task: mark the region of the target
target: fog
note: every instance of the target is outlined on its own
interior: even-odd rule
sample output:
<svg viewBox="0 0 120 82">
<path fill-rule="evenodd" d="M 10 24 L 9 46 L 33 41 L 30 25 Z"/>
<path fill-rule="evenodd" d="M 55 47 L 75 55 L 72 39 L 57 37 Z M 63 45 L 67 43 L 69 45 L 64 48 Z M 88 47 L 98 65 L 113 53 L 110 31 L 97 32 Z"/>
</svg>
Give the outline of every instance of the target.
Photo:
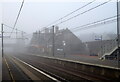
<svg viewBox="0 0 120 82">
<path fill-rule="evenodd" d="M 117 24 L 116 20 L 109 23 L 104 20 L 102 24 L 98 24 L 91 26 L 87 26 L 92 28 L 90 28 L 81 30 L 83 28 L 80 26 L 84 25 L 108 18 L 116 15 L 117 14 L 116 9 L 116 2 L 114 2 L 114 0 L 107 3 L 106 4 L 92 10 L 74 18 L 73 19 L 63 23 L 62 22 L 81 13 L 86 11 L 103 3 L 103 1 L 95 1 L 89 5 L 60 20 L 61 21 L 58 21 L 53 24 L 50 24 L 54 21 L 57 20 L 71 12 L 85 5 L 90 2 L 78 2 L 72 1 L 74 2 L 68 1 L 70 2 L 65 1 L 57 2 L 51 1 L 53 2 L 43 2 L 25 1 L 18 20 L 15 28 L 17 28 L 17 30 L 15 29 L 12 34 L 11 37 L 10 34 L 12 30 L 12 29 L 7 26 L 13 26 L 16 18 L 22 1 L 18 2 L 2 2 L 2 21 L 5 25 L 4 24 L 4 44 L 5 52 L 20 52 L 27 50 L 28 46 L 30 46 L 33 39 L 33 32 L 38 32 L 42 30 L 44 28 L 51 28 L 52 25 L 54 25 L 58 26 L 60 30 L 68 28 L 77 38 L 84 43 L 86 42 L 97 41 L 94 39 L 99 38 L 102 36 L 102 40 L 112 40 L 116 38 L 117 30 Z M 35 38 L 38 43 L 39 41 L 38 38 Z M 9 37 L 10 36 L 10 38 L 5 38 L 5 37 Z"/>
<path fill-rule="evenodd" d="M 22 9 L 18 20 L 14 30 L 11 36 L 10 35 L 13 29 L 9 27 L 13 27 L 22 1 L 14 2 L 2 2 L 2 7 L 0 2 L 0 24 L 2 20 L 2 23 L 6 25 L 4 25 L 4 43 L 3 41 L 4 47 L 4 54 L 15 53 L 30 53 L 39 54 L 50 55 L 55 52 L 56 55 L 62 54 L 62 55 L 66 54 L 67 55 L 72 54 L 70 55 L 77 54 L 82 54 L 87 55 L 94 54 L 98 56 L 100 53 L 100 57 L 102 55 L 101 52 L 102 51 L 101 46 L 105 47 L 104 48 L 104 53 L 106 53 L 110 50 L 108 45 L 113 44 L 112 49 L 116 46 L 117 29 L 117 25 L 116 18 L 109 20 L 103 20 L 104 19 L 117 15 L 116 6 L 116 2 L 113 0 L 107 3 L 106 4 L 94 9 L 87 12 L 86 11 L 104 2 L 105 1 L 95 1 L 91 4 L 64 18 L 52 24 L 50 24 L 56 20 L 57 20 L 75 10 L 83 6 L 89 2 L 84 2 L 76 1 L 78 2 L 72 1 L 66 1 L 58 2 L 54 1 L 50 2 L 39 2 L 30 1 L 30 2 L 25 0 L 24 4 Z M 60 28 L 56 30 L 59 32 L 51 32 L 52 28 L 53 24 L 54 26 Z M 69 18 L 73 17 L 73 19 L 66 22 L 63 22 Z M 52 53 L 53 45 L 55 45 L 55 51 L 53 52 Z M 97 24 L 94 22 L 102 20 L 103 21 Z M 83 27 L 87 29 L 84 29 L 80 26 L 84 26 L 84 25 L 88 25 L 88 26 Z M 77 15 L 84 12 L 86 13 L 79 15 L 81 16 L 75 16 Z M 0 68 L 1 66 L 1 60 L 3 59 L 0 59 Z M 97 48 L 96 50 L 92 50 L 93 48 Z M 52 44 L 53 40 L 56 43 Z M 98 39 L 101 38 L 99 41 L 95 39 Z M 96 46 L 91 46 L 91 44 L 95 45 Z M 95 26 L 94 24 L 90 23 L 95 23 Z M 91 24 L 90 26 L 87 24 Z M 47 32 L 46 28 L 48 28 Z M 0 58 L 2 58 L 1 55 Z"/>
<path fill-rule="evenodd" d="M 20 17 L 17 23 L 16 28 L 17 28 L 24 31 L 28 33 L 30 33 L 34 32 L 38 30 L 41 30 L 41 28 L 45 27 L 54 21 L 62 17 L 71 12 L 84 5 L 88 3 L 89 2 L 47 2 L 49 3 L 41 2 L 25 2 L 22 10 L 21 13 Z M 59 25 L 60 28 L 72 28 L 83 25 L 89 23 L 97 21 L 108 17 L 116 15 L 116 9 L 115 11 L 116 6 L 115 2 L 111 1 L 111 2 L 96 9 L 94 9 L 94 10 L 79 16 L 75 18 L 74 19 Z M 3 16 L 3 22 L 8 25 L 11 26 L 13 26 L 14 23 L 19 9 L 21 3 L 19 2 L 4 2 L 3 4 L 3 8 L 2 12 Z M 71 15 L 60 21 L 58 22 L 64 21 L 64 20 L 80 13 L 101 3 L 103 2 L 99 2 L 95 1 L 95 2 L 88 6 L 76 12 Z M 115 31 L 117 29 L 110 28 L 109 30 L 111 30 Z M 97 29 L 98 30 L 101 32 L 101 30 Z M 56 24 L 59 22 L 55 23 Z M 114 26 L 113 23 L 112 25 Z M 106 29 L 108 30 L 107 28 Z M 94 32 L 94 29 L 93 30 Z"/>
</svg>

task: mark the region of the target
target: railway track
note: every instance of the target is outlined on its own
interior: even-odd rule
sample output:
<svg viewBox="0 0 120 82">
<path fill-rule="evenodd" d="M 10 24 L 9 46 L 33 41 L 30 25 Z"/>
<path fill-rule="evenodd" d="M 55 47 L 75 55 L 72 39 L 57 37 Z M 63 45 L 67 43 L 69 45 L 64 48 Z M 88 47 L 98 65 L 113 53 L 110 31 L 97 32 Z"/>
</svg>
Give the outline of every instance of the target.
<svg viewBox="0 0 120 82">
<path fill-rule="evenodd" d="M 15 82 L 20 80 L 24 81 L 25 80 L 27 82 L 32 82 L 32 80 L 23 72 L 22 71 L 17 65 L 14 65 L 16 64 L 7 57 L 3 57 L 3 61 L 2 74 L 2 82 Z"/>
<path fill-rule="evenodd" d="M 7 67 L 7 69 L 9 72 L 9 77 L 10 77 L 9 81 L 14 82 L 22 81 L 29 82 L 39 82 L 37 81 L 44 82 L 64 82 L 62 81 L 67 82 L 69 82 L 63 78 L 60 77 L 56 75 L 51 73 L 45 72 L 29 64 L 15 57 L 14 58 L 8 57 L 10 58 L 6 57 L 5 56 L 4 60 Z M 19 79 L 18 75 L 19 76 L 22 76 L 16 72 L 15 74 L 15 69 L 14 71 L 11 67 L 11 62 L 10 64 L 11 61 L 10 60 L 14 61 L 12 62 L 18 62 L 14 64 L 17 64 L 17 66 L 20 66 L 19 68 L 22 70 L 19 71 L 22 71 L 20 72 L 25 74 L 24 76 L 28 77 L 29 79 L 30 80 L 26 79 L 23 79 L 25 80 Z M 24 66 L 29 69 L 29 70 L 33 72 L 34 70 L 34 76 L 32 75 L 28 75 L 29 73 L 28 74 L 26 73 L 25 72 L 23 69 L 21 69 L 21 67 L 18 63 L 19 62 L 20 63 L 21 61 L 21 64 L 25 64 L 22 66 Z M 7 81 L 9 80 L 3 79 L 3 82 L 6 81 Z M 18 68 L 14 68 L 17 69 L 18 69 Z M 16 77 L 15 75 L 16 73 Z M 38 78 L 35 78 L 36 77 Z"/>
<path fill-rule="evenodd" d="M 93 81 L 91 82 L 95 81 L 99 81 L 104 82 L 102 81 L 111 80 L 109 79 L 104 77 L 91 74 L 80 71 L 75 70 L 70 68 L 65 68 L 64 66 L 62 67 L 58 65 L 48 63 L 44 62 L 43 62 L 39 60 L 34 59 L 34 58 L 33 56 L 31 60 L 29 57 L 25 57 L 27 58 L 19 58 L 26 62 L 32 65 L 38 69 L 39 69 L 52 76 L 60 80 L 61 81 L 71 82 L 74 81 L 81 81 L 79 80 L 84 81 Z"/>
</svg>

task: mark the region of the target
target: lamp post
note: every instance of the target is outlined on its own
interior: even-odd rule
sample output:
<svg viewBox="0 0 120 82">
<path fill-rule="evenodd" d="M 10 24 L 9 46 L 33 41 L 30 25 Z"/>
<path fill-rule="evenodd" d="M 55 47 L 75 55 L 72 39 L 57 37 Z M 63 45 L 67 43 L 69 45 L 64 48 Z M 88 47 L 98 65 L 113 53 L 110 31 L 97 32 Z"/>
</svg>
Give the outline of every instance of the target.
<svg viewBox="0 0 120 82">
<path fill-rule="evenodd" d="M 119 16 L 119 7 L 120 5 L 119 4 L 120 2 L 117 0 L 117 47 L 118 47 L 117 51 L 117 55 L 118 65 L 118 69 L 120 67 L 119 64 L 119 60 L 120 50 L 119 43 L 120 39 L 119 32 L 120 28 L 119 30 L 120 26 L 119 21 L 120 23 Z"/>
<path fill-rule="evenodd" d="M 2 40 L 2 58 L 4 56 L 4 52 L 3 47 L 4 49 L 3 40 L 3 24 L 1 24 L 1 28 Z"/>
<path fill-rule="evenodd" d="M 103 46 L 102 39 L 102 34 L 101 37 L 101 41 L 100 39 L 101 43 L 101 55 L 103 55 L 103 48 L 102 44 Z"/>
<path fill-rule="evenodd" d="M 55 44 L 54 37 L 54 26 L 52 26 L 53 28 L 53 45 L 52 43 L 53 47 L 52 45 L 53 49 L 52 48 L 53 52 L 53 57 L 54 55 L 54 51 L 55 47 L 54 49 L 55 45 L 54 42 Z"/>
<path fill-rule="evenodd" d="M 65 45 L 66 45 L 65 41 L 62 41 L 63 45 L 63 52 L 65 58 Z"/>
</svg>

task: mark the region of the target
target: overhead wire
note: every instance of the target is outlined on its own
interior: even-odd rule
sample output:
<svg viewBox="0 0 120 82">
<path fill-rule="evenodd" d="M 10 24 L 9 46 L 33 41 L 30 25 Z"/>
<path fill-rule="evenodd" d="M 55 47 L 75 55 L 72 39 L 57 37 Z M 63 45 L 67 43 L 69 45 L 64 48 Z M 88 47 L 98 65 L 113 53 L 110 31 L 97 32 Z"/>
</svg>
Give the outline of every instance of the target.
<svg viewBox="0 0 120 82">
<path fill-rule="evenodd" d="M 82 9 L 87 6 L 91 4 L 95 1 L 97 0 L 94 0 L 90 2 L 75 10 L 62 17 L 55 21 L 51 23 L 45 27 L 41 29 L 41 32 L 48 28 L 52 28 L 47 26 L 51 26 L 50 25 L 54 26 L 55 25 L 51 25 L 65 18 L 66 17 L 67 17 L 75 12 L 76 12 L 81 9 Z"/>
<path fill-rule="evenodd" d="M 56 24 L 55 25 L 58 25 L 68 21 L 74 18 L 79 16 L 88 12 L 101 6 L 106 4 L 112 0 L 109 0 L 105 2 L 98 5 L 87 10 L 74 16 L 63 21 Z M 43 31 L 47 28 L 46 27 L 41 30 L 42 31 Z M 60 21 L 60 19 L 57 20 Z M 54 24 L 52 25 L 54 26 Z M 50 28 L 49 26 L 48 28 Z M 94 1 L 93 0 L 93 2 L 94 2 Z M 90 4 L 90 3 L 89 2 L 89 4 Z M 67 15 L 66 14 L 66 16 L 67 16 Z"/>
<path fill-rule="evenodd" d="M 87 10 L 74 16 L 67 19 L 56 24 L 57 25 L 64 23 L 70 20 L 79 16 L 88 12 L 101 6 L 111 1 L 112 0 L 109 0 L 105 2 L 98 5 Z"/>
<path fill-rule="evenodd" d="M 28 38 L 27 36 L 31 36 L 33 34 L 29 34 L 21 30 L 16 29 L 18 30 L 17 31 L 25 33 L 27 35 L 23 35 Z M 8 25 L 4 23 L 3 24 L 3 25 L 9 28 L 13 29 L 13 27 Z M 3 32 L 6 33 L 12 33 L 10 32 Z M 15 33 L 17 32 L 12 32 Z"/>
<path fill-rule="evenodd" d="M 91 4 L 95 1 L 97 0 L 94 0 L 90 2 L 77 9 L 69 13 L 62 17 L 57 20 L 56 20 L 45 27 L 51 26 L 50 25 L 55 23 L 63 19 L 76 12 L 81 9 L 82 9 L 87 6 Z"/>
<path fill-rule="evenodd" d="M 26 37 L 31 34 L 28 34 L 25 32 L 21 30 L 16 29 L 17 31 L 25 33 L 26 35 L 23 36 Z M 13 27 L 8 25 L 4 23 L 2 24 L 7 27 L 8 28 L 9 28 L 13 29 Z M 11 33 L 11 32 L 3 32 L 6 33 Z M 16 33 L 17 32 L 13 32 L 12 33 Z M 9 37 L 10 39 L 10 36 Z"/>
<path fill-rule="evenodd" d="M 3 23 L 3 25 L 9 28 L 13 29 L 13 27 Z M 17 30 L 19 29 L 16 30 L 22 32 L 27 33 L 21 30 Z M 11 32 L 10 31 L 10 33 L 11 33 Z"/>
<path fill-rule="evenodd" d="M 83 25 L 70 29 L 70 30 L 74 30 L 72 31 L 76 30 L 76 31 L 80 30 L 84 30 L 92 28 L 95 28 L 95 26 L 102 25 L 114 22 L 118 19 L 116 19 L 117 17 L 118 16 L 114 16 L 104 19 L 94 22 Z M 119 14 L 119 18 L 120 20 L 120 16 Z M 115 17 L 116 17 L 116 18 L 115 19 Z M 113 20 L 113 18 L 114 18 L 114 19 Z M 110 19 L 111 19 L 111 20 L 110 21 Z M 81 27 L 81 28 L 80 29 L 80 27 Z"/>
<path fill-rule="evenodd" d="M 84 27 L 85 28 L 76 29 L 73 31 L 78 31 L 85 30 L 89 29 L 94 28 L 99 25 L 99 26 L 102 25 L 111 23 L 116 21 L 116 19 L 112 19 L 112 20 L 105 21 L 100 23 L 88 26 Z"/>
<path fill-rule="evenodd" d="M 20 15 L 22 8 L 23 8 L 24 0 L 23 0 L 21 6 L 20 5 L 20 10 L 19 11 L 16 19 L 12 30 L 10 34 L 10 38 L 15 28 Z"/>
</svg>

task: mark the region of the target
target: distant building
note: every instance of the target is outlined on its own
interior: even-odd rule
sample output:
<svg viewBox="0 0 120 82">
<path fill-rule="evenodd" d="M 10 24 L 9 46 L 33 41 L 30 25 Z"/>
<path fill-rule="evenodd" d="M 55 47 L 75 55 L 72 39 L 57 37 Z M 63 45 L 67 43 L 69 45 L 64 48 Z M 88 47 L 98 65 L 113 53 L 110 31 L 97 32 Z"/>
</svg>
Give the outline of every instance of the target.
<svg viewBox="0 0 120 82">
<path fill-rule="evenodd" d="M 68 55 L 88 55 L 88 52 L 86 48 L 86 45 L 77 37 L 68 29 L 63 29 L 59 30 L 59 27 L 56 27 L 54 31 L 55 31 L 54 36 L 54 54 L 61 55 L 67 54 Z M 30 45 L 29 50 L 33 52 L 33 53 L 48 54 L 52 54 L 53 52 L 53 29 L 45 29 L 45 31 L 43 32 L 39 32 L 33 33 L 33 36 L 30 44 L 31 46 Z"/>
<path fill-rule="evenodd" d="M 100 40 L 88 42 L 86 42 L 87 46 L 89 50 L 89 54 L 92 55 L 99 55 L 97 56 L 101 57 L 106 54 L 108 55 L 112 54 L 112 50 L 114 52 L 116 50 L 117 44 L 117 39 L 115 38 L 116 39 L 106 40 Z"/>
</svg>

